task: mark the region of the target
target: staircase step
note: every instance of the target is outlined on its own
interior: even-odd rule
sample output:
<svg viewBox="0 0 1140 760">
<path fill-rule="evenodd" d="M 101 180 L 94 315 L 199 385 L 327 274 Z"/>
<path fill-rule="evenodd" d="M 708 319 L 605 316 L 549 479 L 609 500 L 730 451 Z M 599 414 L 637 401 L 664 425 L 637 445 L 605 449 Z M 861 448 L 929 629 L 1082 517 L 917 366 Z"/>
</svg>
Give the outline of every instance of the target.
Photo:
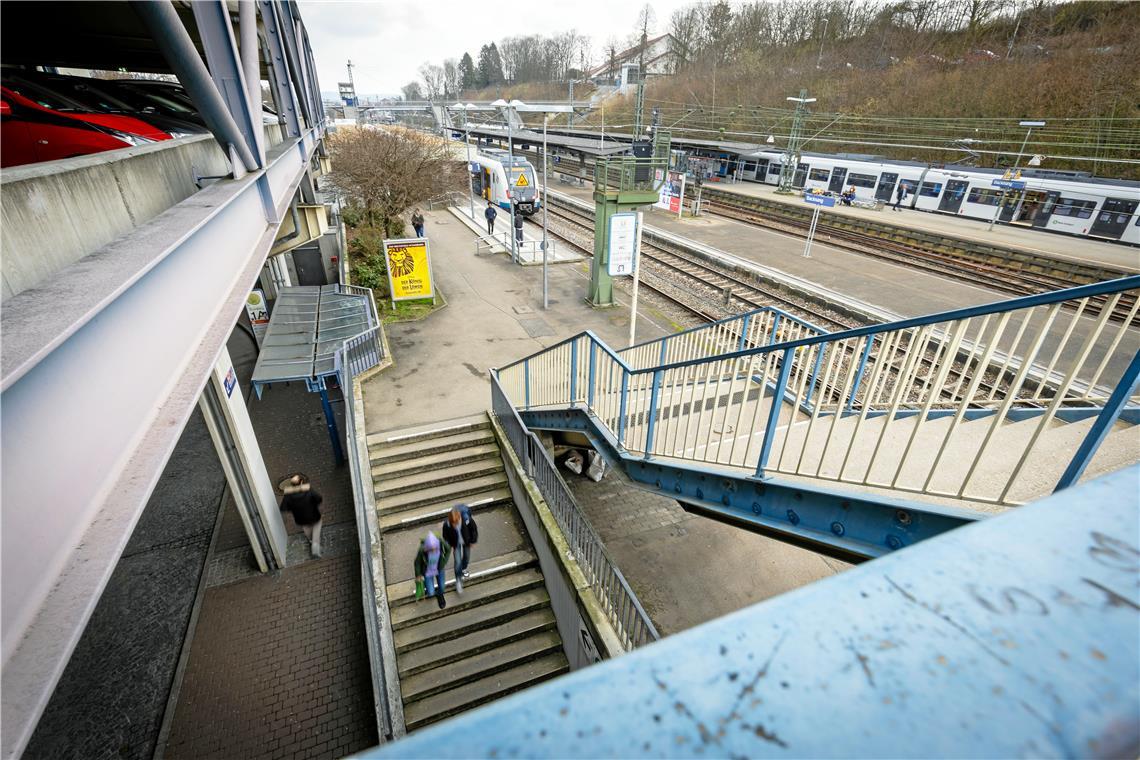
<svg viewBox="0 0 1140 760">
<path fill-rule="evenodd" d="M 422 490 L 383 496 L 377 495 L 377 509 L 381 513 L 404 511 L 442 502 L 458 503 L 464 501 L 467 496 L 488 490 L 506 487 L 507 477 L 500 465 L 500 470 L 496 473 L 468 479 L 446 483 Z"/>
<path fill-rule="evenodd" d="M 562 653 L 558 652 L 470 682 L 428 698 L 415 701 L 405 706 L 405 722 L 409 732 L 463 711 L 568 672 L 568 662 Z"/>
<path fill-rule="evenodd" d="M 366 439 L 368 447 L 396 447 L 490 427 L 486 412 L 467 417 L 427 424 L 410 428 L 372 433 L 367 435 Z"/>
<path fill-rule="evenodd" d="M 464 582 L 465 590 L 490 580 L 537 564 L 537 556 L 529 550 L 520 550 L 478 561 L 473 561 L 469 566 L 470 578 Z M 387 585 L 387 597 L 390 609 L 415 602 L 415 580 L 411 579 Z M 453 588 L 454 580 L 449 572 L 446 588 Z"/>
<path fill-rule="evenodd" d="M 381 532 L 402 529 L 413 526 L 436 523 L 442 523 L 445 515 L 455 506 L 457 502 L 450 500 L 426 505 L 405 511 L 381 514 L 379 522 Z M 473 514 L 510 501 L 512 497 L 508 488 L 497 488 L 466 496 L 463 501 Z"/>
<path fill-rule="evenodd" d="M 434 453 L 427 453 L 419 457 L 375 464 L 371 468 L 371 473 L 374 480 L 378 478 L 382 480 L 398 478 L 447 467 L 487 460 L 499 461 L 499 447 L 492 442 Z"/>
<path fill-rule="evenodd" d="M 391 609 L 391 623 L 394 631 L 444 617 L 461 614 L 467 610 L 511 595 L 542 586 L 543 578 L 537 568 L 527 568 L 473 585 L 465 587 L 463 594 L 449 597 L 449 605 L 441 610 L 434 601 L 429 599 L 422 600 L 417 604 L 405 604 Z"/>
<path fill-rule="evenodd" d="M 503 465 L 500 459 L 494 458 L 435 468 L 430 471 L 395 477 L 382 476 L 374 481 L 377 498 L 384 498 L 401 494 L 416 492 L 459 481 L 463 481 L 503 472 Z"/>
<path fill-rule="evenodd" d="M 562 653 L 562 645 L 557 630 L 548 630 L 503 643 L 495 648 L 458 659 L 449 659 L 435 668 L 413 675 L 400 677 L 400 687 L 405 709 L 412 703 L 435 695 L 451 691 L 464 685 L 554 653 Z"/>
<path fill-rule="evenodd" d="M 398 655 L 423 647 L 434 645 L 485 628 L 500 624 L 512 618 L 549 605 L 549 597 L 544 588 L 534 588 L 520 594 L 516 594 L 485 604 L 464 610 L 460 613 L 395 630 L 393 636 Z M 426 608 L 437 603 L 433 599 L 419 602 Z"/>
<path fill-rule="evenodd" d="M 542 608 L 508 620 L 501 624 L 487 628 L 429 647 L 425 647 L 404 653 L 398 659 L 399 674 L 402 682 L 405 677 L 430 670 L 444 663 L 490 650 L 511 641 L 555 628 L 556 620 L 551 608 Z"/>
<path fill-rule="evenodd" d="M 406 441 L 393 444 L 384 444 L 370 445 L 369 450 L 370 463 L 374 466 L 416 459 L 422 456 L 495 443 L 495 436 L 488 423 L 486 426 L 425 439 Z"/>
</svg>

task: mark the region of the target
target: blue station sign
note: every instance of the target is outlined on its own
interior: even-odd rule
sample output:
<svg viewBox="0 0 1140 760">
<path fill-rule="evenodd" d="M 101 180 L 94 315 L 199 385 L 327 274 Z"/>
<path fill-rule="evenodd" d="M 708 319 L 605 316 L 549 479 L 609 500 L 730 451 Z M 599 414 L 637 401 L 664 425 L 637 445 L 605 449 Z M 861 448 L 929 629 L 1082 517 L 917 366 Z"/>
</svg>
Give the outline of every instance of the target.
<svg viewBox="0 0 1140 760">
<path fill-rule="evenodd" d="M 1022 180 L 1000 179 L 993 179 L 991 182 L 992 186 L 1000 188 L 1019 190 L 1026 188 L 1026 182 Z"/>
<path fill-rule="evenodd" d="M 804 195 L 804 199 L 808 204 L 823 207 L 834 207 L 836 204 L 836 198 L 832 196 L 819 194 L 805 193 Z"/>
</svg>

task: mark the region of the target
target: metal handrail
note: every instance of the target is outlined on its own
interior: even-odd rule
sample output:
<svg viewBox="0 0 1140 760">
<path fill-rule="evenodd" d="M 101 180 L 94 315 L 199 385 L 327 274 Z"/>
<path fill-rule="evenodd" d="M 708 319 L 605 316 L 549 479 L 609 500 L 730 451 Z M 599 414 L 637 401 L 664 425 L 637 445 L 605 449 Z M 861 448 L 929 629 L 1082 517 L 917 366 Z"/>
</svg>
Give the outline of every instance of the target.
<svg viewBox="0 0 1140 760">
<path fill-rule="evenodd" d="M 720 325 L 710 341 L 691 340 L 678 354 L 663 341 L 656 357 L 611 351 L 592 333 L 584 332 L 499 370 L 500 382 L 521 409 L 582 406 L 630 455 L 676 459 L 749 470 L 758 478 L 774 472 L 972 501 L 1009 504 L 1043 477 L 1044 460 L 1035 460 L 1034 472 L 1025 470 L 1032 449 L 1054 422 L 1073 423 L 1096 415 L 1120 413 L 1134 391 L 1114 392 L 1127 379 L 1118 372 L 1138 341 L 1131 328 L 1140 300 L 1132 297 L 1140 286 L 1140 276 L 825 335 L 817 335 L 726 351 L 745 334 L 742 320 L 734 331 Z M 1001 428 L 1004 419 L 1033 420 L 1023 440 Z M 998 452 L 1018 459 L 1007 468 L 978 478 Z M 978 436 L 958 433 L 965 424 L 981 419 Z M 1131 302 L 1131 312 L 1122 320 L 1116 310 Z M 1091 305 L 1091 298 L 1108 295 L 1107 304 Z M 1022 471 L 1034 475 L 1018 483 Z"/>
<path fill-rule="evenodd" d="M 659 639 L 659 633 L 569 490 L 545 446 L 526 426 L 500 384 L 496 371 L 490 373 L 492 388 L 492 409 L 517 457 L 538 488 L 597 597 L 627 651 Z"/>
</svg>

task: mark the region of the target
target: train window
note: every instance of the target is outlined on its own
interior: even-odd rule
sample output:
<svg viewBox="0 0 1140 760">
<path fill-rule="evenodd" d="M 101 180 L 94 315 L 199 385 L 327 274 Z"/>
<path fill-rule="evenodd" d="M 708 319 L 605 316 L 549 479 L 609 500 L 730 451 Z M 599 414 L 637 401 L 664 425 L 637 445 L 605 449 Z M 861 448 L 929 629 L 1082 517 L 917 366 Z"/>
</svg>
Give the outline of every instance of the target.
<svg viewBox="0 0 1140 760">
<path fill-rule="evenodd" d="M 934 183 L 924 182 L 921 186 L 921 195 L 931 197 L 938 197 L 941 193 L 943 187 L 942 183 Z"/>
<path fill-rule="evenodd" d="M 768 174 L 773 174 L 777 175 L 781 173 L 782 165 L 778 163 L 773 163 L 768 165 Z"/>
<path fill-rule="evenodd" d="M 1052 215 L 1059 216 L 1065 216 L 1086 219 L 1091 217 L 1096 205 L 1095 201 L 1085 201 L 1065 198 L 1063 197 L 1058 200 Z"/>
<path fill-rule="evenodd" d="M 830 174 L 830 170 L 826 169 L 820 169 L 811 169 L 809 173 L 809 179 L 813 181 L 820 181 L 824 182 L 828 181 Z"/>
<path fill-rule="evenodd" d="M 851 185 L 857 187 L 872 188 L 876 187 L 877 177 L 873 175 L 869 175 L 852 173 L 848 175 L 847 182 Z"/>
<path fill-rule="evenodd" d="M 982 188 L 972 188 L 967 197 L 967 202 L 984 205 L 995 206 L 999 205 L 1000 192 Z"/>
</svg>

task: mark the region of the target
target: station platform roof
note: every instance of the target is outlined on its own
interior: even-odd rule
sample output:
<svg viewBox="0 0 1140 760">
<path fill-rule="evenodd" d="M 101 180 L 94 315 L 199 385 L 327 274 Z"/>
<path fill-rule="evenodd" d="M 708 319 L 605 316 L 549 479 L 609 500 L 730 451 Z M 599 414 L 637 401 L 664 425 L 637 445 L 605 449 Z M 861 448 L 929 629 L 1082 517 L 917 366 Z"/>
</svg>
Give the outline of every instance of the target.
<svg viewBox="0 0 1140 760">
<path fill-rule="evenodd" d="M 752 143 L 732 141 L 698 139 L 674 136 L 672 142 L 676 145 L 688 145 L 739 154 L 747 154 L 771 147 L 758 143 Z M 588 130 L 569 130 L 562 128 L 555 130 L 548 129 L 548 134 L 557 133 L 565 137 L 575 136 L 579 139 L 591 140 L 596 139 L 601 135 L 600 131 Z M 630 133 L 618 132 L 611 132 L 607 130 L 604 138 L 627 143 L 631 142 L 634 136 Z"/>
<path fill-rule="evenodd" d="M 376 324 L 369 296 L 343 292 L 341 285 L 283 287 L 279 292 L 251 379 L 255 390 L 260 398 L 263 387 L 275 382 L 298 381 L 314 381 L 337 373 L 335 354 L 345 340 L 367 330 Z"/>
<path fill-rule="evenodd" d="M 562 134 L 548 129 L 547 138 L 548 146 L 576 152 L 595 158 L 623 154 L 629 151 L 628 142 L 611 141 L 608 133 L 605 140 L 600 139 L 598 133 L 576 133 L 572 135 Z M 527 130 L 516 130 L 511 134 L 515 142 L 541 145 L 543 138 L 541 131 Z M 507 140 L 507 130 L 497 127 L 479 127 L 469 129 L 471 135 Z M 452 131 L 461 133 L 465 130 L 452 128 Z"/>
</svg>

